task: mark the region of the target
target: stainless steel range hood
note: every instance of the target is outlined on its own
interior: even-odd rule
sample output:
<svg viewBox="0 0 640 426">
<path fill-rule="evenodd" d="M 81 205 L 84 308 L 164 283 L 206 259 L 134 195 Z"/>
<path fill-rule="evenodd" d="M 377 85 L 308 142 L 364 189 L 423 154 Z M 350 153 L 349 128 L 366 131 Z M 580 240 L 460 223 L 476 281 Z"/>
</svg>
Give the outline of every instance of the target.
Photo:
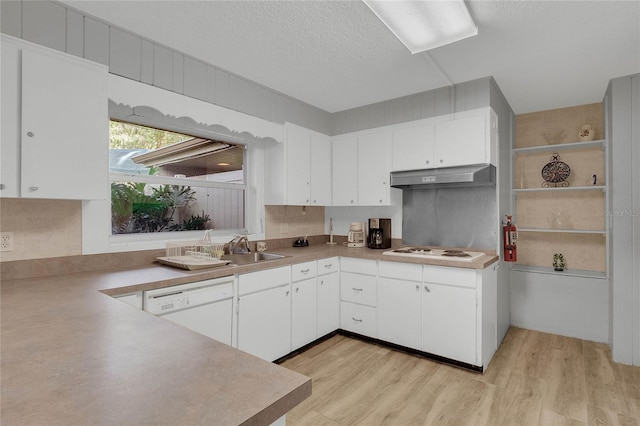
<svg viewBox="0 0 640 426">
<path fill-rule="evenodd" d="M 486 185 L 495 185 L 496 177 L 495 165 L 487 164 L 472 165 L 409 171 L 391 172 L 391 187 L 406 189 L 422 189 L 448 187 L 464 187 Z"/>
</svg>

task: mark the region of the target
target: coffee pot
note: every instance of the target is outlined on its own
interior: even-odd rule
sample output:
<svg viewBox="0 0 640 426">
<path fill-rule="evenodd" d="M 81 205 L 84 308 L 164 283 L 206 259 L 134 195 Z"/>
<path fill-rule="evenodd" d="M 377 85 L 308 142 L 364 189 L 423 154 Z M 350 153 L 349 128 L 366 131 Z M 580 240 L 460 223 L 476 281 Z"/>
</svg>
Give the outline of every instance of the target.
<svg viewBox="0 0 640 426">
<path fill-rule="evenodd" d="M 356 248 L 365 246 L 365 224 L 362 222 L 355 222 L 351 223 L 349 233 L 348 232 L 347 245 L 349 247 Z"/>
</svg>

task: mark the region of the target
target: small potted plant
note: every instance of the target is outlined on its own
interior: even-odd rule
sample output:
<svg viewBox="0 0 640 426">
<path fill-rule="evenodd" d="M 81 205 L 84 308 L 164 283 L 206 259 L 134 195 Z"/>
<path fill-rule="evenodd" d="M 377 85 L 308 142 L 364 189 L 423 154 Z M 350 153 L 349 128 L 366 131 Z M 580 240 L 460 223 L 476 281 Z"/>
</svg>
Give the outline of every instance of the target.
<svg viewBox="0 0 640 426">
<path fill-rule="evenodd" d="M 553 257 L 553 266 L 555 271 L 563 271 L 565 266 L 565 261 L 564 256 L 560 253 L 556 253 Z"/>
</svg>

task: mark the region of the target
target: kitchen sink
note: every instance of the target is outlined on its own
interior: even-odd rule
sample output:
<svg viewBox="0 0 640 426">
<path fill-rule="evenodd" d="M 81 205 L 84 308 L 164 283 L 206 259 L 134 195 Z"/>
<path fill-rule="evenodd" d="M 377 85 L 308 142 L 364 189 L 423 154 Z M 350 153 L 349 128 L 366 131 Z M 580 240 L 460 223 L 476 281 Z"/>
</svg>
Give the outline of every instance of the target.
<svg viewBox="0 0 640 426">
<path fill-rule="evenodd" d="M 230 261 L 231 264 L 240 265 L 252 264 L 259 263 L 272 260 L 276 260 L 281 259 L 288 256 L 272 253 L 254 252 L 252 253 L 238 253 L 223 255 L 220 260 L 225 260 Z"/>
</svg>

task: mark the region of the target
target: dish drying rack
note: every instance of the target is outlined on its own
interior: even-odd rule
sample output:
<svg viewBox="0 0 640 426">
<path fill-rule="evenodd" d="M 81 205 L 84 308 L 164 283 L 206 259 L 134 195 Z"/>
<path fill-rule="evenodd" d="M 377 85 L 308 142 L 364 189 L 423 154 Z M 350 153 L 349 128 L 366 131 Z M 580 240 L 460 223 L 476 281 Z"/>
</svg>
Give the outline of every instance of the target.
<svg viewBox="0 0 640 426">
<path fill-rule="evenodd" d="M 157 260 L 161 263 L 183 269 L 193 270 L 194 269 L 200 269 L 226 265 L 229 261 L 219 259 L 224 255 L 225 243 L 214 243 L 209 240 L 209 233 L 208 230 L 202 240 L 182 241 L 170 242 L 166 243 L 165 257 L 158 257 Z"/>
</svg>

